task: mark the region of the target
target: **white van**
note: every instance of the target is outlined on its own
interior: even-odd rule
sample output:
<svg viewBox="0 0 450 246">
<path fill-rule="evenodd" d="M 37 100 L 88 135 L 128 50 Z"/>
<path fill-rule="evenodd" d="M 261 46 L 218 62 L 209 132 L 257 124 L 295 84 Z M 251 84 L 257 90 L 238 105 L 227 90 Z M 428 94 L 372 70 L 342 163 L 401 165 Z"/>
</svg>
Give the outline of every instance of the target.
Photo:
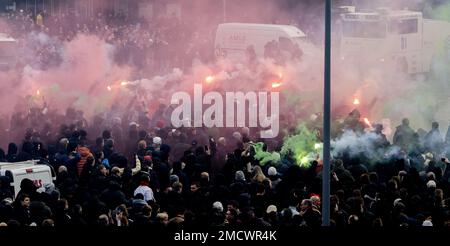
<svg viewBox="0 0 450 246">
<path fill-rule="evenodd" d="M 0 70 L 7 70 L 11 69 L 15 67 L 18 61 L 17 57 L 18 41 L 7 34 L 3 33 L 0 33 Z"/>
<path fill-rule="evenodd" d="M 35 164 L 35 161 L 28 161 L 30 162 L 12 163 L 0 163 L 0 176 L 6 176 L 10 178 L 11 182 L 12 191 L 15 199 L 17 194 L 20 190 L 20 185 L 22 180 L 26 178 L 32 180 L 37 188 L 43 187 L 46 183 L 52 183 L 55 178 L 55 174 L 50 166 L 42 164 Z"/>
<path fill-rule="evenodd" d="M 216 32 L 215 43 L 215 53 L 216 57 L 224 57 L 232 59 L 245 59 L 247 50 L 251 47 L 259 58 L 264 55 L 267 44 L 274 41 L 278 43 L 280 47 L 292 47 L 295 45 L 301 46 L 301 42 L 306 38 L 305 34 L 295 26 L 285 25 L 261 24 L 237 23 L 225 23 L 219 25 Z"/>
</svg>

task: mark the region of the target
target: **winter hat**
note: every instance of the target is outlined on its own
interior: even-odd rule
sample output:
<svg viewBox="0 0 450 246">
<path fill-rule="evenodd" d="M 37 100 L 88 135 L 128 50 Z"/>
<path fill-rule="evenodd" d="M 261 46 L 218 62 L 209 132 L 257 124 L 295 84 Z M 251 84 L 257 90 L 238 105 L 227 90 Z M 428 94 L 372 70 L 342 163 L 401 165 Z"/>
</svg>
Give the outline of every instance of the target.
<svg viewBox="0 0 450 246">
<path fill-rule="evenodd" d="M 160 144 L 158 145 L 162 144 L 162 139 L 159 137 L 154 137 L 153 140 L 154 145 L 155 144 Z"/>
<path fill-rule="evenodd" d="M 272 212 L 277 212 L 277 207 L 274 205 L 269 205 L 266 210 L 266 214 L 267 212 L 268 214 Z"/>
<path fill-rule="evenodd" d="M 398 199 L 395 199 L 393 204 L 394 206 L 394 207 L 403 200 L 400 198 L 396 198 Z"/>
<path fill-rule="evenodd" d="M 232 134 L 233 138 L 234 138 L 239 141 L 242 141 L 242 137 L 241 133 L 237 132 L 235 132 Z"/>
<path fill-rule="evenodd" d="M 139 124 L 133 121 L 134 122 L 129 123 L 130 128 L 132 126 L 139 127 Z"/>
<path fill-rule="evenodd" d="M 422 224 L 422 226 L 433 226 L 432 222 L 429 220 L 425 220 Z"/>
<path fill-rule="evenodd" d="M 268 170 L 268 175 L 271 176 L 276 176 L 277 174 L 277 169 L 274 167 L 270 167 Z"/>
<path fill-rule="evenodd" d="M 219 211 L 219 212 L 223 212 L 223 206 L 221 202 L 217 201 L 213 203 L 213 209 L 215 209 Z"/>
<path fill-rule="evenodd" d="M 242 171 L 238 170 L 240 171 L 236 171 L 235 176 L 235 180 L 238 181 L 245 181 L 245 176 L 243 172 L 244 171 Z"/>
<path fill-rule="evenodd" d="M 436 188 L 436 182 L 432 180 L 428 181 L 426 185 L 427 185 L 427 188 L 432 188 L 430 187 Z"/>
<path fill-rule="evenodd" d="M 162 120 L 158 120 L 160 121 L 157 121 L 156 126 L 159 130 L 160 129 L 164 127 L 164 122 Z"/>
<path fill-rule="evenodd" d="M 12 199 L 8 197 L 8 198 L 3 199 L 2 202 L 3 205 L 10 205 L 14 202 L 13 201 Z"/>
<path fill-rule="evenodd" d="M 172 174 L 171 176 L 170 174 L 170 183 L 172 184 L 176 182 L 179 182 L 179 177 L 176 175 Z"/>
</svg>

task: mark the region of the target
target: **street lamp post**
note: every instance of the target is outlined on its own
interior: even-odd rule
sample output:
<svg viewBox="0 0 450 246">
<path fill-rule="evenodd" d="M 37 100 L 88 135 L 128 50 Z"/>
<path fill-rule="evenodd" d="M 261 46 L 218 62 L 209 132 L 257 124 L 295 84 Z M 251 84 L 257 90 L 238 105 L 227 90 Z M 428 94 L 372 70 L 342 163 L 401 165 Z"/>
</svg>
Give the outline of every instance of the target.
<svg viewBox="0 0 450 246">
<path fill-rule="evenodd" d="M 330 123 L 331 93 L 331 22 L 331 0 L 326 0 L 325 5 L 325 41 L 324 64 L 324 103 L 323 136 L 323 154 L 322 187 L 322 226 L 330 226 L 330 156 L 330 134 Z"/>
</svg>

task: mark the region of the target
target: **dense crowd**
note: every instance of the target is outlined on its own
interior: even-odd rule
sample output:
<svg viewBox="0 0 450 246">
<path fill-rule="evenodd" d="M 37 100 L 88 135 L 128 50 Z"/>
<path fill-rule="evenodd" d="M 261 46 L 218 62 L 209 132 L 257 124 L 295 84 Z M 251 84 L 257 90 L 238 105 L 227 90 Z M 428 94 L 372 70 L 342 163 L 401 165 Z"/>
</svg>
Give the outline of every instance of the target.
<svg viewBox="0 0 450 246">
<path fill-rule="evenodd" d="M 60 50 L 63 42 L 70 42 L 79 35 L 94 35 L 115 47 L 114 58 L 115 62 L 122 65 L 127 65 L 140 71 L 152 74 L 164 73 L 175 67 L 185 69 L 191 67 L 194 58 L 204 62 L 209 61 L 213 58 L 212 30 L 193 30 L 194 27 L 175 17 L 162 15 L 150 22 L 143 18 L 133 18 L 119 13 L 111 14 L 100 12 L 90 17 L 85 17 L 76 12 L 63 13 L 59 15 L 50 15 L 45 12 L 37 15 L 30 13 L 17 11 L 4 14 L 4 22 L 1 32 L 10 34 L 20 41 L 23 52 L 27 52 L 31 49 L 38 56 L 32 57 L 32 61 L 22 60 L 21 64 L 33 64 L 41 69 L 47 69 L 58 64 L 61 59 Z"/>
<path fill-rule="evenodd" d="M 38 188 L 29 178 L 21 181 L 21 189 L 14 194 L 7 176 L 1 176 L 0 197 L 0 222 L 4 225 L 55 225 L 154 226 L 160 228 L 175 228 L 206 225 L 233 228 L 240 226 L 270 226 L 274 227 L 303 226 L 315 227 L 321 225 L 321 176 L 322 164 L 320 159 L 311 161 L 310 165 L 300 166 L 291 155 L 285 155 L 280 161 L 261 164 L 255 157 L 255 143 L 264 142 L 264 151 L 279 150 L 283 143 L 282 137 L 268 140 L 258 139 L 257 129 L 244 128 L 223 130 L 202 128 L 184 128 L 172 129 L 164 119 L 164 106 L 150 118 L 143 116 L 135 122 L 126 117 L 111 116 L 105 117 L 98 116 L 90 123 L 83 118 L 82 112 L 68 109 L 65 115 L 55 116 L 38 114 L 30 117 L 23 127 L 10 130 L 25 133 L 21 144 L 10 143 L 7 152 L 1 151 L 1 161 L 16 162 L 34 159 L 55 169 L 56 181 Z M 392 145 L 384 136 L 381 125 L 376 125 L 373 133 L 377 135 L 375 147 L 377 151 L 386 151 L 394 145 L 402 150 L 399 154 L 383 160 L 375 165 L 364 163 L 364 152 L 357 156 L 335 156 L 332 162 L 331 203 L 332 224 L 339 227 L 358 226 L 372 227 L 385 226 L 442 226 L 450 224 L 448 195 L 450 173 L 449 160 L 440 154 L 445 152 L 448 142 L 440 135 L 438 123 L 433 123 L 432 130 L 421 137 L 410 126 L 406 118 L 396 130 Z M 342 130 L 363 134 L 361 123 L 352 113 L 346 120 Z M 45 118 L 63 120 L 58 130 L 49 122 L 40 124 Z"/>
<path fill-rule="evenodd" d="M 106 113 L 97 115 L 91 120 L 86 120 L 83 111 L 70 108 L 63 114 L 48 107 L 16 110 L 10 119 L 0 118 L 0 139 L 9 141 L 7 152 L 0 150 L 0 162 L 19 162 L 33 159 L 54 169 L 56 181 L 40 186 L 28 178 L 21 181 L 20 190 L 13 190 L 8 176 L 0 176 L 0 226 L 66 226 L 70 225 L 133 226 L 151 226 L 157 228 L 173 228 L 203 226 L 230 228 L 259 226 L 264 227 L 316 227 L 321 225 L 322 162 L 319 157 L 305 165 L 300 165 L 292 153 L 282 156 L 281 160 L 262 163 L 256 156 L 256 143 L 263 143 L 263 151 L 280 151 L 284 143 L 284 138 L 293 132 L 281 118 L 283 133 L 275 139 L 259 139 L 259 128 L 228 128 L 224 129 L 183 127 L 174 129 L 170 126 L 170 107 L 161 104 L 150 116 L 145 105 L 130 105 L 123 113 L 114 106 Z M 443 137 L 436 122 L 429 132 L 412 129 L 407 118 L 396 129 L 392 142 L 384 135 L 382 125 L 375 125 L 366 141 L 370 141 L 371 152 L 376 152 L 378 159 L 364 152 L 350 154 L 350 149 L 333 156 L 331 178 L 331 217 L 333 226 L 348 227 L 449 226 L 450 162 L 447 158 L 450 144 L 450 133 Z M 190 67 L 194 58 L 208 60 L 212 49 L 211 38 L 198 34 L 177 19 L 163 18 L 151 23 L 141 20 L 129 20 L 124 16 L 98 16 L 85 19 L 72 15 L 50 16 L 43 14 L 41 21 L 36 21 L 34 16 L 24 13 L 12 13 L 7 15 L 9 32 L 22 35 L 16 37 L 25 41 L 27 33 L 43 32 L 60 42 L 73 40 L 80 33 L 97 35 L 116 47 L 116 62 L 133 65 L 144 71 L 163 71 L 173 67 Z M 367 127 L 355 109 L 345 120 L 333 122 L 333 138 L 337 141 L 344 133 L 352 132 L 358 137 L 367 135 Z M 46 46 L 41 50 L 43 68 L 50 66 L 47 62 L 58 60 L 47 56 L 58 48 Z M 272 57 L 280 53 L 278 43 L 268 43 L 265 56 Z M 301 50 L 292 47 L 296 52 L 291 59 L 301 59 Z M 312 129 L 317 128 L 320 141 L 320 127 L 315 127 L 313 122 L 305 122 Z M 249 57 L 255 52 L 248 48 Z"/>
</svg>

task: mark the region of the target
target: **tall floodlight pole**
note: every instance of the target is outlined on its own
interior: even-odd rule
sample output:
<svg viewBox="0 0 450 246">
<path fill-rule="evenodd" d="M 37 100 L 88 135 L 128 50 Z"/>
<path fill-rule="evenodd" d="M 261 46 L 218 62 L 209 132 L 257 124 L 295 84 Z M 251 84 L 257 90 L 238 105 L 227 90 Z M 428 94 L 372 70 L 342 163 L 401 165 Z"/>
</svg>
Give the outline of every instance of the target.
<svg viewBox="0 0 450 246">
<path fill-rule="evenodd" d="M 223 23 L 227 22 L 226 21 L 226 0 L 223 0 Z"/>
<path fill-rule="evenodd" d="M 330 121 L 331 93 L 330 95 L 331 89 L 331 19 L 331 0 L 326 0 L 325 5 L 325 35 L 324 70 L 324 103 L 323 136 L 323 150 L 322 193 L 322 226 L 330 226 L 330 134 Z"/>
</svg>

